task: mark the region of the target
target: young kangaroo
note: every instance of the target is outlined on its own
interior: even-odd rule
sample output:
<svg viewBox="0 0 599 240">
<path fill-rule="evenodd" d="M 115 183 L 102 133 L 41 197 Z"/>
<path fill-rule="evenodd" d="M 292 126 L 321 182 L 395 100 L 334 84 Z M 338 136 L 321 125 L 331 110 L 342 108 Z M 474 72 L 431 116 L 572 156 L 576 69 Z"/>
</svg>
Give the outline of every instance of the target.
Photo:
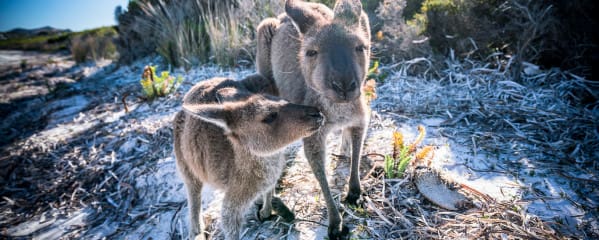
<svg viewBox="0 0 599 240">
<path fill-rule="evenodd" d="M 317 108 L 293 104 L 279 98 L 260 93 L 276 93 L 271 83 L 259 75 L 254 75 L 240 81 L 218 78 L 198 83 L 183 98 L 183 110 L 177 113 L 174 120 L 174 145 L 177 167 L 187 188 L 190 213 L 190 238 L 204 239 L 201 217 L 201 192 L 203 184 L 207 183 L 224 190 L 221 219 L 222 228 L 226 239 L 239 239 L 239 234 L 243 221 L 243 215 L 258 196 L 264 197 L 263 206 L 259 213 L 260 218 L 270 217 L 272 191 L 285 165 L 282 150 L 288 145 L 295 141 L 312 134 L 320 128 L 323 123 L 323 117 Z"/>
<path fill-rule="evenodd" d="M 332 10 L 321 4 L 287 0 L 285 4 L 285 13 L 276 18 L 270 18 L 263 20 L 258 28 L 257 71 L 267 77 L 274 80 L 281 97 L 294 103 L 318 107 L 326 117 L 325 125 L 316 133 L 304 139 L 305 154 L 318 181 L 326 201 L 329 219 L 328 235 L 330 239 L 346 238 L 348 230 L 344 226 L 339 213 L 330 192 L 325 173 L 326 141 L 327 134 L 336 129 L 342 129 L 342 154 L 351 157 L 351 170 L 346 201 L 355 204 L 360 195 L 359 164 L 366 126 L 369 121 L 368 108 L 361 92 L 370 58 L 370 32 L 368 18 L 362 10 L 360 0 L 338 0 Z"/>
</svg>

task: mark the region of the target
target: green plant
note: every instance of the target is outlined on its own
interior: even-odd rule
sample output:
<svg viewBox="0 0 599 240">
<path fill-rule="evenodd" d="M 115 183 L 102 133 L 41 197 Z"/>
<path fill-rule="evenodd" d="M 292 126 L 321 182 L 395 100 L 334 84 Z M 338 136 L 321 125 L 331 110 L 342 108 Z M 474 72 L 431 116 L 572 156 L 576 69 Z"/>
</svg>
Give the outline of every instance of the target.
<svg viewBox="0 0 599 240">
<path fill-rule="evenodd" d="M 367 75 L 367 79 L 377 79 L 377 78 L 379 74 L 379 61 L 377 60 L 373 60 L 371 64 L 372 65 L 368 70 Z"/>
<path fill-rule="evenodd" d="M 162 71 L 159 77 L 156 74 L 156 66 L 146 66 L 142 75 L 142 79 L 140 81 L 146 99 L 151 100 L 157 97 L 162 97 L 166 96 L 171 93 L 178 88 L 182 81 L 182 77 L 180 76 L 174 77 L 170 75 L 169 71 Z"/>
<path fill-rule="evenodd" d="M 373 61 L 372 66 L 372 67 L 368 69 L 367 77 L 367 81 L 364 83 L 363 88 L 364 94 L 368 102 L 369 103 L 373 101 L 377 97 L 376 92 L 376 81 L 379 74 L 378 67 L 379 69 L 379 62 L 377 61 Z"/>
<path fill-rule="evenodd" d="M 251 62 L 255 49 L 255 43 L 253 39 L 257 26 L 263 18 L 275 16 L 283 11 L 281 2 L 277 0 L 262 0 L 258 1 L 240 0 L 212 1 L 208 0 L 139 0 L 130 2 L 126 12 L 118 13 L 119 27 L 118 25 L 119 37 L 117 44 L 121 56 L 120 60 L 127 63 L 154 53 L 158 53 L 171 65 L 177 67 L 181 66 L 189 67 L 210 61 L 221 65 L 230 66 L 245 62 Z"/>
<path fill-rule="evenodd" d="M 404 19 L 404 10 L 407 4 L 413 1 L 399 0 L 385 0 L 381 2 L 376 10 L 376 17 L 379 22 L 378 27 L 374 26 L 373 29 L 373 56 L 377 58 L 383 65 L 390 64 L 394 64 L 399 61 L 412 59 L 430 55 L 431 51 L 426 37 L 421 35 L 422 30 L 410 23 L 411 20 Z M 387 71 L 383 71 L 383 76 Z"/>
<path fill-rule="evenodd" d="M 207 36 L 210 43 L 210 55 L 216 63 L 223 65 L 230 66 L 234 65 L 243 47 L 249 45 L 248 43 L 243 43 L 249 41 L 243 35 L 243 28 L 238 19 L 234 17 L 235 13 L 235 9 L 231 6 L 223 6 L 215 5 L 213 11 L 210 7 L 203 10 L 204 14 L 202 16 L 204 27 L 209 34 Z M 218 17 L 224 14 L 224 17 Z"/>
<path fill-rule="evenodd" d="M 25 69 L 27 68 L 28 64 L 27 60 L 25 59 L 24 59 L 20 61 L 20 68 L 24 70 Z"/>
<path fill-rule="evenodd" d="M 104 27 L 75 33 L 70 36 L 70 50 L 74 60 L 79 63 L 89 60 L 110 59 L 116 58 L 116 47 L 113 41 L 117 37 L 117 33 L 114 27 Z"/>
<path fill-rule="evenodd" d="M 432 146 L 426 146 L 422 148 L 418 151 L 416 151 L 418 146 L 422 141 L 424 139 L 426 130 L 424 126 L 421 125 L 417 127 L 419 133 L 416 139 L 412 143 L 408 145 L 404 144 L 404 139 L 403 135 L 399 132 L 394 132 L 393 137 L 393 151 L 392 155 L 386 155 L 384 163 L 384 170 L 387 178 L 404 178 L 404 173 L 409 163 L 413 162 L 413 160 L 419 161 L 425 159 L 432 152 L 433 148 Z"/>
<path fill-rule="evenodd" d="M 0 40 L 0 49 L 12 49 L 25 50 L 44 51 L 49 52 L 68 49 L 67 45 L 67 41 L 64 41 L 64 39 L 69 37 L 72 33 L 61 33 L 57 34 L 45 35 L 40 36 L 24 37 L 12 38 Z"/>
<path fill-rule="evenodd" d="M 374 79 L 370 79 L 366 81 L 363 87 L 364 94 L 368 103 L 370 104 L 377 96 L 376 91 L 376 82 Z"/>
</svg>

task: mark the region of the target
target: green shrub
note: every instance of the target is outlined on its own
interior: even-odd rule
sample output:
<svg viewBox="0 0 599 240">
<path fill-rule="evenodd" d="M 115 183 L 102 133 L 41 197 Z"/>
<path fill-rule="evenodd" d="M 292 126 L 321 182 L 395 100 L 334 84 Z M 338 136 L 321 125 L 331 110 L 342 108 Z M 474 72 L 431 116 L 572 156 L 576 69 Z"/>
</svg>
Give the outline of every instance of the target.
<svg viewBox="0 0 599 240">
<path fill-rule="evenodd" d="M 89 60 L 97 60 L 101 58 L 106 58 L 113 59 L 117 57 L 116 47 L 114 43 L 117 33 L 114 27 L 103 27 L 79 32 L 63 32 L 55 34 L 29 37 L 6 39 L 0 41 L 0 49 L 5 49 L 28 50 L 36 51 L 53 52 L 62 50 L 66 50 L 70 51 L 75 61 L 82 62 Z"/>
<path fill-rule="evenodd" d="M 421 11 L 416 13 L 410 23 L 421 29 L 422 33 L 430 38 L 430 44 L 432 48 L 438 52 L 445 53 L 450 49 L 454 50 L 459 54 L 470 54 L 474 51 L 479 50 L 482 57 L 486 57 L 492 51 L 505 45 L 505 43 L 514 41 L 513 36 L 507 36 L 504 30 L 505 24 L 509 24 L 509 19 L 505 16 L 501 10 L 502 5 L 507 1 L 497 0 L 427 0 L 422 3 Z"/>
<path fill-rule="evenodd" d="M 406 0 L 383 0 L 377 8 L 377 18 L 381 26 L 377 28 L 376 22 L 372 28 L 375 31 L 372 35 L 373 47 L 373 56 L 378 59 L 384 64 L 389 64 L 424 56 L 430 55 L 431 51 L 427 41 L 422 41 L 427 37 L 419 35 L 423 31 L 416 26 L 409 24 L 404 17 L 404 9 L 406 9 Z"/>
<path fill-rule="evenodd" d="M 20 62 L 20 67 L 23 71 L 24 70 L 27 68 L 28 64 L 27 60 L 26 59 L 22 59 Z"/>
<path fill-rule="evenodd" d="M 11 38 L 3 40 L 0 40 L 0 49 L 26 50 L 52 52 L 62 50 L 68 50 L 68 41 L 72 34 L 73 33 L 60 33 L 53 35 L 46 35 L 30 37 L 16 38 Z"/>
<path fill-rule="evenodd" d="M 384 63 L 393 63 L 418 57 L 430 57 L 436 55 L 446 56 L 452 53 L 457 57 L 485 60 L 492 54 L 506 58 L 501 67 L 509 68 L 516 79 L 520 77 L 523 62 L 527 61 L 547 67 L 560 67 L 572 70 L 582 75 L 590 76 L 592 70 L 591 66 L 599 51 L 599 45 L 595 44 L 599 40 L 596 34 L 589 34 L 599 27 L 593 16 L 593 2 L 589 0 L 580 1 L 548 0 L 537 1 L 525 0 L 384 0 L 377 10 L 379 19 L 383 19 L 380 35 L 377 31 L 373 35 L 381 38 L 373 38 L 377 57 Z"/>
<path fill-rule="evenodd" d="M 254 37 L 257 26 L 263 18 L 275 16 L 283 11 L 282 2 L 274 0 L 262 0 L 258 1 L 242 0 L 213 1 L 207 0 L 170 0 L 166 1 L 150 0 L 129 1 L 128 11 L 117 14 L 119 22 L 118 30 L 120 35 L 117 46 L 121 55 L 121 60 L 126 63 L 157 52 L 170 64 L 174 66 L 190 66 L 209 61 L 219 64 L 229 66 L 252 61 L 255 50 L 255 44 Z"/>
<path fill-rule="evenodd" d="M 116 58 L 116 48 L 114 41 L 117 35 L 116 30 L 112 27 L 105 27 L 101 28 L 95 29 L 76 33 L 73 33 L 71 37 L 70 50 L 74 60 L 79 63 L 89 60 L 110 59 Z"/>
<path fill-rule="evenodd" d="M 156 66 L 146 66 L 142 75 L 142 79 L 140 81 L 144 95 L 148 100 L 152 100 L 157 97 L 163 97 L 175 91 L 179 86 L 183 80 L 181 76 L 174 77 L 170 75 L 169 71 L 162 71 L 160 76 L 156 75 Z"/>
</svg>

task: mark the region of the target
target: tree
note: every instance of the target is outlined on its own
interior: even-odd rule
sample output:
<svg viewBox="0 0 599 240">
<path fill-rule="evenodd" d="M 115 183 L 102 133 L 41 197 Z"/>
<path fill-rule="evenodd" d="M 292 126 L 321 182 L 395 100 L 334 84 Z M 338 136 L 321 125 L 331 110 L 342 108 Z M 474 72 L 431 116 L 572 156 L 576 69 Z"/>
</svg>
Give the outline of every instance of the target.
<svg viewBox="0 0 599 240">
<path fill-rule="evenodd" d="M 119 23 L 119 19 L 120 17 L 124 12 L 124 11 L 121 5 L 119 5 L 115 8 L 114 13 L 114 18 L 117 24 Z"/>
</svg>

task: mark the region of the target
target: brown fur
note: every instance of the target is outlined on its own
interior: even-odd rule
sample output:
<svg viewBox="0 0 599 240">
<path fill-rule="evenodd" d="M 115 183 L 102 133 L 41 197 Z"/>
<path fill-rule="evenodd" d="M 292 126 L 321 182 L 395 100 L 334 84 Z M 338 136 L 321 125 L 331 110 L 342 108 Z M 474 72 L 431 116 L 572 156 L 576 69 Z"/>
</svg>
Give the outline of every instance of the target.
<svg viewBox="0 0 599 240">
<path fill-rule="evenodd" d="M 176 114 L 174 121 L 174 144 L 177 166 L 187 188 L 191 222 L 190 237 L 203 239 L 201 217 L 201 192 L 203 184 L 207 183 L 225 191 L 222 207 L 222 226 L 226 239 L 238 239 L 243 220 L 243 215 L 250 205 L 259 195 L 264 197 L 264 203 L 260 213 L 261 218 L 270 217 L 272 190 L 284 167 L 285 162 L 281 155 L 284 147 L 295 141 L 312 134 L 322 125 L 323 117 L 317 108 L 293 104 L 274 96 L 258 94 L 259 93 L 274 93 L 274 88 L 267 80 L 259 75 L 254 75 L 239 81 L 222 78 L 216 78 L 198 83 L 185 96 L 183 102 L 183 110 Z"/>
<path fill-rule="evenodd" d="M 305 154 L 320 185 L 327 204 L 329 220 L 329 239 L 347 237 L 347 229 L 343 227 L 340 215 L 330 193 L 325 173 L 326 137 L 334 129 L 342 129 L 342 155 L 351 156 L 351 173 L 349 183 L 349 190 L 346 201 L 355 205 L 360 195 L 360 186 L 358 170 L 366 126 L 369 120 L 368 107 L 361 91 L 365 78 L 370 56 L 370 30 L 368 19 L 362 8 L 359 0 L 338 0 L 333 11 L 321 4 L 287 0 L 284 13 L 277 18 L 265 19 L 258 29 L 257 70 L 265 76 L 275 81 L 280 96 L 290 102 L 318 107 L 326 116 L 326 123 L 318 132 L 304 139 Z"/>
</svg>

